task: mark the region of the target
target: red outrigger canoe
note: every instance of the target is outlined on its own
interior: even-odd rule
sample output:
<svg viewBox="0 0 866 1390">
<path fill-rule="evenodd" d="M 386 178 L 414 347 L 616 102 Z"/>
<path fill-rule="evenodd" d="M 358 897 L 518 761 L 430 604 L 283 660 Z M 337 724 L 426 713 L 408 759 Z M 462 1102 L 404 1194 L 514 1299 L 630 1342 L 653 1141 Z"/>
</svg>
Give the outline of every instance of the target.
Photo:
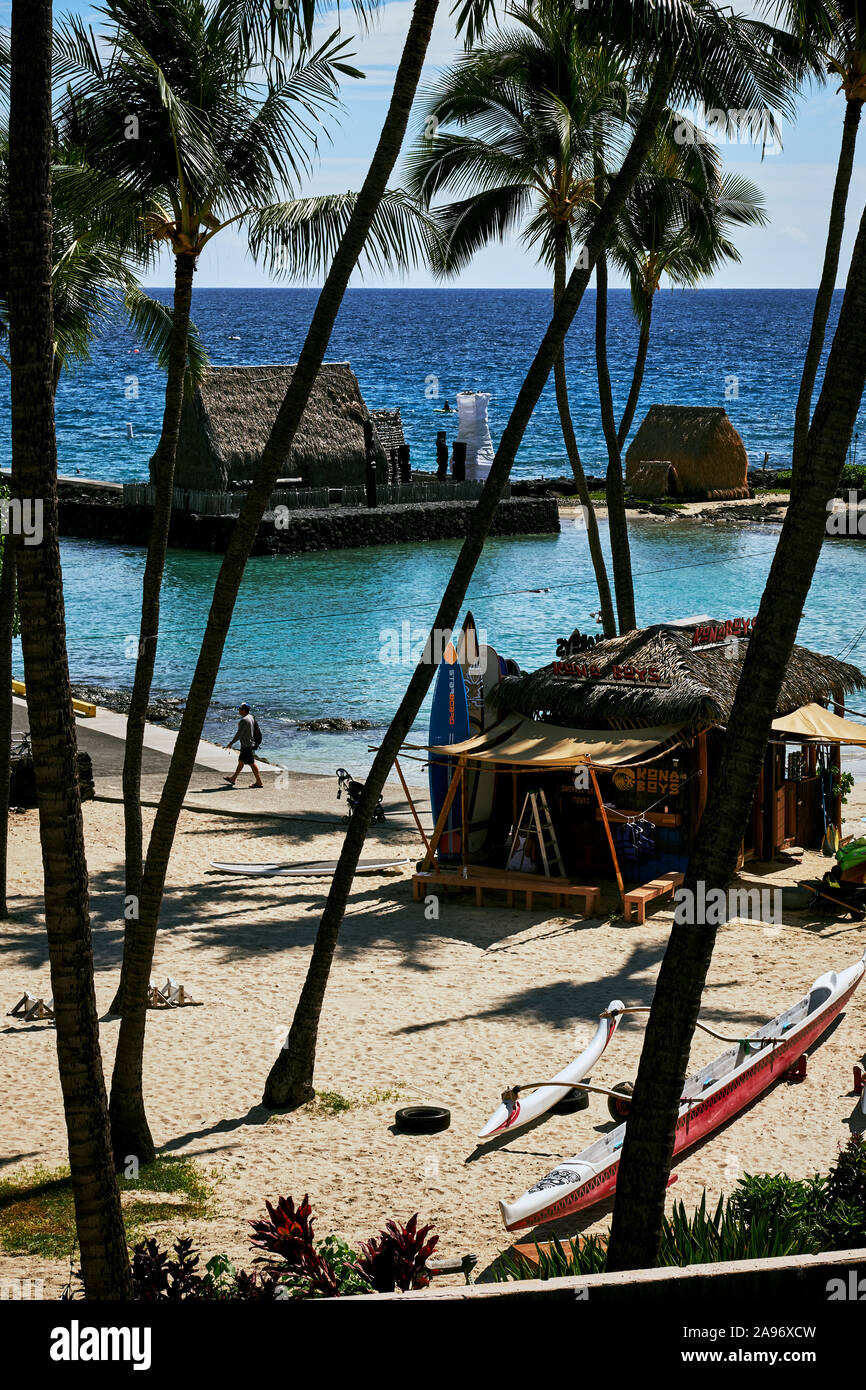
<svg viewBox="0 0 866 1390">
<path fill-rule="evenodd" d="M 830 1024 L 844 1008 L 866 971 L 866 952 L 858 962 L 840 972 L 830 971 L 819 978 L 799 1002 L 729 1049 L 685 1081 L 676 1131 L 674 1155 L 684 1152 L 740 1112 L 792 1068 L 802 1054 L 825 1033 Z M 614 1193 L 627 1120 L 571 1159 L 562 1162 L 514 1203 L 499 1202 L 503 1222 L 509 1231 L 548 1222 L 600 1202 Z"/>
</svg>

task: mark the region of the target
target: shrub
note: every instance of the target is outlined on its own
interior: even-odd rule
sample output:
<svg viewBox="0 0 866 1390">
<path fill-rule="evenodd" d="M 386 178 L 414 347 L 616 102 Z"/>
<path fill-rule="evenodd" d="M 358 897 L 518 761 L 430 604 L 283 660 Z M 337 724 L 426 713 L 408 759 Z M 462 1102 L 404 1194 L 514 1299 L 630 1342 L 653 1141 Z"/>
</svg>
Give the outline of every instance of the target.
<svg viewBox="0 0 866 1390">
<path fill-rule="evenodd" d="M 364 1244 L 357 1267 L 376 1292 L 406 1291 L 424 1287 L 430 1282 L 425 1270 L 425 1262 L 438 1243 L 438 1235 L 427 1238 L 432 1229 L 430 1225 L 418 1228 L 416 1212 L 404 1226 L 390 1220 L 380 1236 Z"/>
</svg>

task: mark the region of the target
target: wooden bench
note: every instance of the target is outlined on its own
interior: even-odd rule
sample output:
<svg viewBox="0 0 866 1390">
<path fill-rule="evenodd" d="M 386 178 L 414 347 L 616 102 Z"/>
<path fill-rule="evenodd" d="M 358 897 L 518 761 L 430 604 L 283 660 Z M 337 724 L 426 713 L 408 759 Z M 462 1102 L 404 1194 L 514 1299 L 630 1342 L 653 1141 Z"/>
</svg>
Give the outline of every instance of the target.
<svg viewBox="0 0 866 1390">
<path fill-rule="evenodd" d="M 474 891 L 477 906 L 483 906 L 485 890 L 497 890 L 506 892 L 508 905 L 513 907 L 515 892 L 525 894 L 527 911 L 532 909 L 534 896 L 539 894 L 552 896 L 554 907 L 559 908 L 562 899 L 576 897 L 584 899 L 584 915 L 589 916 L 598 910 L 600 903 L 600 889 L 596 886 L 581 885 L 564 878 L 549 878 L 543 875 L 496 869 L 477 865 L 468 865 L 465 876 L 461 868 L 450 872 L 437 869 L 416 872 L 412 877 L 413 898 L 420 901 L 431 888 L 459 889 Z"/>
<path fill-rule="evenodd" d="M 683 882 L 684 874 L 677 872 L 670 872 L 625 893 L 623 901 L 625 920 L 634 920 L 641 924 L 645 922 L 647 903 L 671 894 Z"/>
</svg>

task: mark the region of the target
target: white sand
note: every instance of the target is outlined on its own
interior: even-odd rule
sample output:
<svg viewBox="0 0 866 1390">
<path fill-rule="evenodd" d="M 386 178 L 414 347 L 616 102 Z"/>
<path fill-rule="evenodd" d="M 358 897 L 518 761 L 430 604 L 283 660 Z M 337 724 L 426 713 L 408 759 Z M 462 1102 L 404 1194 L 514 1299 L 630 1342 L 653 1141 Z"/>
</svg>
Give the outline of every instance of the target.
<svg viewBox="0 0 866 1390">
<path fill-rule="evenodd" d="M 289 821 L 285 840 L 257 837 L 255 823 L 184 812 L 172 862 L 153 975 L 177 977 L 205 1006 L 149 1015 L 145 1081 L 148 1114 L 157 1145 L 172 1153 L 196 1156 L 216 1180 L 217 1217 L 192 1229 L 207 1255 L 223 1249 L 246 1263 L 248 1223 L 277 1194 L 311 1195 L 321 1237 L 333 1230 L 355 1243 L 377 1232 L 385 1219 L 419 1213 L 439 1230 L 441 1254 L 479 1253 L 479 1272 L 510 1242 L 497 1214 L 497 1197 L 518 1195 L 563 1157 L 580 1150 L 609 1123 L 603 1097 L 593 1096 L 590 1111 L 554 1118 L 471 1161 L 476 1135 L 506 1083 L 549 1076 L 585 1045 L 600 1011 L 617 995 L 632 1004 L 650 1003 L 671 913 L 657 910 L 644 926 L 575 920 L 540 909 L 476 908 L 469 897 L 444 902 L 439 922 L 425 920 L 423 905 L 412 903 L 408 875 L 356 880 L 321 1024 L 316 1085 L 358 1101 L 347 1113 L 326 1114 L 315 1104 L 294 1113 L 270 1115 L 259 1106 L 264 1080 L 291 1021 L 325 893 L 322 882 L 228 879 L 207 868 L 214 859 L 334 858 L 341 836 L 328 826 L 299 842 Z M 852 1068 L 866 1050 L 866 986 L 811 1059 L 805 1083 L 782 1085 L 677 1165 L 678 1180 L 668 1196 L 694 1204 L 705 1186 L 713 1199 L 744 1171 L 786 1171 L 797 1178 L 828 1166 L 852 1129 L 864 1126 L 852 1093 Z M 738 1036 L 796 1000 L 820 972 L 855 961 L 866 946 L 866 926 L 789 913 L 782 928 L 736 922 L 720 930 L 703 1012 L 714 1025 Z M 4 1171 L 66 1162 L 66 1145 L 52 1027 L 4 1018 L 0 1051 L 0 1155 Z M 24 991 L 51 994 L 43 925 L 36 812 L 10 818 L 11 923 L 0 925 L 0 997 L 4 1014 Z M 99 1008 L 104 1015 L 116 986 L 122 935 L 121 807 L 97 802 L 85 805 Z M 392 1132 L 394 1110 L 401 1101 L 443 1103 L 453 1111 L 451 1128 L 438 1136 L 412 1137 Z M 642 1026 L 628 1020 L 594 1071 L 594 1080 L 605 1085 L 635 1076 Z M 0 1256 L 0 1277 L 44 1277 L 46 1296 L 57 1296 L 67 1274 L 61 1263 Z M 611 1208 L 601 1207 L 552 1228 L 566 1234 L 605 1223 Z M 370 839 L 369 851 L 418 853 L 408 830 L 404 838 Z M 118 1021 L 105 1020 L 102 1031 L 106 1072 L 109 1076 Z M 696 1064 L 717 1053 L 721 1044 L 698 1033 L 693 1056 Z M 775 865 L 772 882 L 796 881 L 798 870 Z M 400 1099 L 367 1100 L 374 1092 L 399 1092 Z M 827 862 L 814 855 L 808 869 L 822 872 Z"/>
</svg>

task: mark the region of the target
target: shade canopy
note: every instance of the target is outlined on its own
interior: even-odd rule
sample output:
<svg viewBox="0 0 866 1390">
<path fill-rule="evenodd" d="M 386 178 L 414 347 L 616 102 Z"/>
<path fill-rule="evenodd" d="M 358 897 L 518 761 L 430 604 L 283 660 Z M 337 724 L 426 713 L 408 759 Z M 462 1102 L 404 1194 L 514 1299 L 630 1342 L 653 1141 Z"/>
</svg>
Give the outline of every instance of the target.
<svg viewBox="0 0 866 1390">
<path fill-rule="evenodd" d="M 817 704 L 810 703 L 774 720 L 772 726 L 774 731 L 808 741 L 866 746 L 866 725 L 845 719 Z"/>
<path fill-rule="evenodd" d="M 511 715 L 497 726 L 461 743 L 429 747 L 432 754 L 464 758 L 472 763 L 543 768 L 571 767 L 586 763 L 601 767 L 612 767 L 631 762 L 659 750 L 662 745 L 674 747 L 682 725 L 668 725 L 620 731 L 566 728 Z"/>
</svg>

